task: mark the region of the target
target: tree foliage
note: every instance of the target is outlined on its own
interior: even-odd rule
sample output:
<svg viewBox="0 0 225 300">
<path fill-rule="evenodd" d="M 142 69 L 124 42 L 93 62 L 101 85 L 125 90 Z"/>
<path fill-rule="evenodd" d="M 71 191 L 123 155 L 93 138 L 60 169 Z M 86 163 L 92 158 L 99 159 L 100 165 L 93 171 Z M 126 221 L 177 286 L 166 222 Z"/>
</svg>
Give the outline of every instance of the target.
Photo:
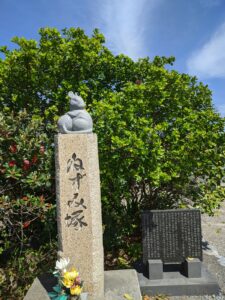
<svg viewBox="0 0 225 300">
<path fill-rule="evenodd" d="M 53 148 L 47 133 L 52 132 L 51 125 L 43 126 L 42 119 L 31 118 L 25 110 L 15 113 L 9 112 L 6 107 L 0 114 L 0 222 L 0 298 L 5 297 L 12 299 L 23 299 L 24 289 L 28 287 L 33 277 L 38 275 L 41 271 L 46 272 L 56 256 L 56 250 L 55 241 L 56 237 L 55 194 L 53 182 L 54 182 Z"/>
<path fill-rule="evenodd" d="M 224 191 L 220 184 L 225 172 L 224 120 L 213 107 L 211 91 L 194 77 L 165 68 L 167 64 L 172 65 L 175 58 L 156 57 L 152 60 L 146 58 L 135 61 L 124 55 L 114 55 L 104 46 L 104 36 L 96 29 L 90 38 L 79 28 L 64 29 L 61 33 L 57 29 L 43 28 L 39 31 L 40 37 L 38 41 L 15 37 L 13 41 L 16 45 L 16 49 L 10 50 L 5 46 L 0 48 L 4 58 L 0 59 L 0 73 L 1 143 L 0 160 L 1 208 L 14 223 L 11 231 L 5 218 L 1 223 L 4 227 L 0 246 L 3 252 L 12 247 L 23 249 L 33 247 L 31 235 L 37 236 L 47 229 L 51 231 L 51 236 L 55 238 L 55 229 L 48 225 L 50 219 L 55 224 L 54 214 L 55 196 L 54 189 L 53 137 L 56 132 L 56 124 L 58 117 L 68 110 L 69 104 L 67 93 L 71 90 L 78 92 L 83 97 L 94 120 L 94 130 L 98 135 L 101 178 L 103 217 L 105 232 L 105 247 L 131 243 L 139 227 L 140 209 L 183 207 L 198 207 L 210 215 L 224 198 Z M 46 232 L 39 241 L 43 245 L 48 243 L 49 236 Z M 28 225 L 25 234 L 24 223 L 38 217 Z M 14 218 L 14 213 L 18 214 L 18 207 L 21 214 Z M 17 236 L 15 227 L 23 238 Z"/>
</svg>

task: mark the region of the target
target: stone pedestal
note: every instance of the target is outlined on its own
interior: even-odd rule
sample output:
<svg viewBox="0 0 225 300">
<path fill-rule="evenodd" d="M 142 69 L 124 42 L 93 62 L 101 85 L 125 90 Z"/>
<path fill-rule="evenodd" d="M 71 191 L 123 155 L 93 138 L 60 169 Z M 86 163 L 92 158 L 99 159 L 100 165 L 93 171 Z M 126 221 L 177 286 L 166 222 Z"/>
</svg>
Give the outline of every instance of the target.
<svg viewBox="0 0 225 300">
<path fill-rule="evenodd" d="M 162 260 L 158 259 L 150 259 L 152 260 L 148 260 L 148 278 L 152 280 L 161 279 L 163 278 L 163 264 Z"/>
<path fill-rule="evenodd" d="M 134 300 L 142 300 L 137 274 L 135 270 L 128 270 L 120 270 L 106 271 L 104 272 L 105 290 L 105 295 L 104 300 L 123 300 L 125 299 L 124 295 L 127 294 Z M 57 279 L 51 274 L 43 274 L 36 278 L 25 296 L 24 300 L 50 300 L 49 295 L 48 297 L 48 292 L 52 292 L 53 288 L 57 283 Z M 97 297 L 95 300 L 103 300 Z M 90 299 L 88 294 L 88 300 Z"/>
<path fill-rule="evenodd" d="M 55 136 L 56 187 L 57 197 L 57 212 L 58 230 L 59 250 L 64 258 L 69 257 L 73 266 L 79 270 L 81 278 L 84 280 L 84 290 L 90 293 L 90 300 L 102 299 L 104 296 L 104 273 L 103 252 L 102 229 L 100 186 L 97 138 L 96 134 L 91 133 L 89 134 L 59 134 Z"/>
<path fill-rule="evenodd" d="M 189 278 L 200 278 L 201 276 L 202 263 L 199 259 L 195 258 L 189 259 L 187 258 L 184 263 L 184 269 L 185 275 Z"/>
</svg>

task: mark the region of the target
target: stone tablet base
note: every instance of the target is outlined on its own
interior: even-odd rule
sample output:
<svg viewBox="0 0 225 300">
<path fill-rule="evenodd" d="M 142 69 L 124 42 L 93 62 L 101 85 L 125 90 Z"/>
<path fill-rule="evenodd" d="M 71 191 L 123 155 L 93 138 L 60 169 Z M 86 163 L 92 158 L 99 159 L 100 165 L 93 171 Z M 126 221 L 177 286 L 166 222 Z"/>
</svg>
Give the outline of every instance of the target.
<svg viewBox="0 0 225 300">
<path fill-rule="evenodd" d="M 163 272 L 163 279 L 150 280 L 141 273 L 138 273 L 138 277 L 142 295 L 146 295 L 150 296 L 160 294 L 164 294 L 170 296 L 190 296 L 211 295 L 215 295 L 219 294 L 220 290 L 219 286 L 216 280 L 209 272 L 202 263 L 202 276 L 199 278 L 189 278 L 183 275 L 177 271 L 173 271 Z"/>
<path fill-rule="evenodd" d="M 104 275 L 105 281 L 105 300 L 123 300 L 125 299 L 124 294 L 127 294 L 133 298 L 131 299 L 137 300 L 141 300 L 142 298 L 139 284 L 136 270 L 115 270 L 111 271 L 105 271 Z"/>
<path fill-rule="evenodd" d="M 135 270 L 117 270 L 113 271 L 104 271 L 105 295 L 104 299 L 99 298 L 95 299 L 88 298 L 88 300 L 124 300 L 124 294 L 130 295 L 133 299 L 138 300 L 142 300 L 141 295 L 140 288 L 138 280 L 137 273 Z M 51 300 L 48 296 L 48 291 L 52 291 L 52 287 L 56 284 L 56 279 L 50 274 L 45 274 L 35 279 L 32 285 L 28 291 L 26 296 L 25 296 L 24 300 Z"/>
</svg>

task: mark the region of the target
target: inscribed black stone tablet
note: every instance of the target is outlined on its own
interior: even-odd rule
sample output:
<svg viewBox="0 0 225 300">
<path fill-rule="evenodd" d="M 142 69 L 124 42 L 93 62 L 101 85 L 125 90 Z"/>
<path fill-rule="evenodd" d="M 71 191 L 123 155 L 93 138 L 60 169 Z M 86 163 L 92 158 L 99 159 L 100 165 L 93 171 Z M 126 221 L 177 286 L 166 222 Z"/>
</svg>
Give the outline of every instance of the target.
<svg viewBox="0 0 225 300">
<path fill-rule="evenodd" d="M 187 257 L 198 258 L 202 261 L 202 251 L 201 242 L 202 238 L 201 231 L 201 215 L 199 210 L 195 209 L 180 209 L 174 210 L 160 210 L 142 211 L 142 233 L 143 255 L 143 263 L 146 264 L 149 259 L 160 259 L 164 262 L 183 262 Z"/>
</svg>

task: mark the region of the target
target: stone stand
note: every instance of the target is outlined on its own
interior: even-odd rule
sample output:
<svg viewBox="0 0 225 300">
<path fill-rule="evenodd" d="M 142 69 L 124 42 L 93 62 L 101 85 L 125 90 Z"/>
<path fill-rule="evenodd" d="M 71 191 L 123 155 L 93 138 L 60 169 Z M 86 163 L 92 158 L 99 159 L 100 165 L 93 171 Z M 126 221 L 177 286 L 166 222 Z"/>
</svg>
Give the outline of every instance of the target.
<svg viewBox="0 0 225 300">
<path fill-rule="evenodd" d="M 163 264 L 162 260 L 158 259 L 153 259 L 155 260 L 150 259 L 152 260 L 148 260 L 148 278 L 152 280 L 158 279 L 162 279 L 163 277 Z"/>
<path fill-rule="evenodd" d="M 134 300 L 141 300 L 142 298 L 139 284 L 137 274 L 135 270 L 115 270 L 111 271 L 104 271 L 105 293 L 104 300 L 123 300 L 125 299 L 124 295 L 127 294 Z M 28 291 L 26 296 L 25 296 L 24 300 L 50 300 L 49 295 L 48 297 L 48 292 L 52 292 L 52 288 L 57 282 L 56 278 L 51 274 L 43 274 L 36 278 Z M 94 300 L 101 300 L 98 297 Z M 90 300 L 89 294 L 87 300 Z"/>
<path fill-rule="evenodd" d="M 184 274 L 189 278 L 200 278 L 201 276 L 202 267 L 202 263 L 199 259 L 195 258 L 191 259 L 186 259 L 184 263 Z"/>
<path fill-rule="evenodd" d="M 81 277 L 84 282 L 84 291 L 89 293 L 89 300 L 103 299 L 104 295 L 104 269 L 103 252 L 102 229 L 100 186 L 97 138 L 96 134 L 59 134 L 55 136 L 56 187 L 57 197 L 57 212 L 58 232 L 59 252 L 61 257 L 70 258 L 71 265 L 78 269 Z"/>
<path fill-rule="evenodd" d="M 142 294 L 142 295 L 146 295 L 151 296 L 159 294 L 164 294 L 170 296 L 190 296 L 213 295 L 218 295 L 220 292 L 220 288 L 214 276 L 209 272 L 204 264 L 201 264 L 201 276 L 197 277 L 199 274 L 199 265 L 194 263 L 187 264 L 189 274 L 196 277 L 188 277 L 184 274 L 180 270 L 179 266 L 171 268 L 165 268 L 162 279 L 150 279 L 145 276 L 143 271 L 139 265 L 138 268 L 138 278 Z"/>
</svg>

